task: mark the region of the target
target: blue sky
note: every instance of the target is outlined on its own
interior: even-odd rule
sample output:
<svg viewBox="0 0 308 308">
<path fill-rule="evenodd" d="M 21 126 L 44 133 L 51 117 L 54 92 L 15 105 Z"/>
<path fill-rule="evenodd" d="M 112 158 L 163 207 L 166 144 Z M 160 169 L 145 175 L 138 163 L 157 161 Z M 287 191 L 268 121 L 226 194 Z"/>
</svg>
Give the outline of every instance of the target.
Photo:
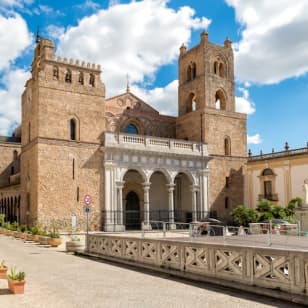
<svg viewBox="0 0 308 308">
<path fill-rule="evenodd" d="M 297 0 L 295 4 L 288 0 L 273 1 L 259 0 L 144 0 L 140 1 L 116 0 L 93 1 L 89 0 L 71 1 L 0 0 L 0 134 L 10 134 L 20 120 L 20 97 L 25 81 L 28 77 L 35 43 L 35 34 L 38 26 L 42 36 L 52 38 L 56 43 L 57 55 L 101 64 L 103 71 L 102 77 L 107 89 L 107 97 L 124 92 L 126 85 L 126 74 L 130 76 L 132 91 L 162 113 L 177 115 L 177 63 L 178 49 L 183 42 L 190 47 L 198 44 L 201 31 L 205 29 L 209 32 L 209 40 L 221 45 L 227 36 L 232 40 L 235 54 L 236 94 L 237 110 L 248 114 L 248 146 L 255 155 L 261 150 L 269 153 L 273 148 L 277 151 L 282 150 L 284 144 L 287 140 L 291 148 L 306 147 L 308 126 L 306 118 L 308 114 L 308 42 L 306 32 L 308 28 L 308 4 L 306 0 Z"/>
</svg>

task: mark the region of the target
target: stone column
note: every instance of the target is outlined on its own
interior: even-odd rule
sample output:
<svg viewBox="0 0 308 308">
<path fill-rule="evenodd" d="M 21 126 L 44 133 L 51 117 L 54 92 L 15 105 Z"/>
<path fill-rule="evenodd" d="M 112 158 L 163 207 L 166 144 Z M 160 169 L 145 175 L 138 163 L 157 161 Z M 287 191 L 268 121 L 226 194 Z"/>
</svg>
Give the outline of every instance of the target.
<svg viewBox="0 0 308 308">
<path fill-rule="evenodd" d="M 117 231 L 124 231 L 125 228 L 123 222 L 123 211 L 124 213 L 123 206 L 123 200 L 122 193 L 124 185 L 124 182 L 120 181 L 118 181 L 116 182 L 117 194 L 117 225 L 116 227 Z"/>
<path fill-rule="evenodd" d="M 104 182 L 105 190 L 105 218 L 104 231 L 114 231 L 114 222 L 115 224 L 112 205 L 113 186 L 111 174 L 112 172 L 112 163 L 108 162 L 105 162 L 105 184 Z"/>
<path fill-rule="evenodd" d="M 167 184 L 168 192 L 168 201 L 169 207 L 168 205 L 169 215 L 169 219 L 170 227 L 171 229 L 175 229 L 176 227 L 174 223 L 174 194 L 175 184 Z"/>
<path fill-rule="evenodd" d="M 200 171 L 201 185 L 200 184 L 201 196 L 200 210 L 201 212 L 201 219 L 204 218 L 209 217 L 210 211 L 209 205 L 209 201 L 208 176 L 209 172 L 208 169 L 204 169 Z"/>
<path fill-rule="evenodd" d="M 194 186 L 196 185 L 191 185 L 190 189 L 192 193 L 192 220 L 193 222 L 197 222 L 197 205 L 196 194 L 198 189 Z"/>
<path fill-rule="evenodd" d="M 149 203 L 149 196 L 150 184 L 152 183 L 146 182 L 142 184 L 144 192 L 144 218 L 143 229 L 146 230 L 150 230 L 151 228 L 149 221 L 150 221 L 150 215 L 149 210 L 150 212 Z"/>
</svg>

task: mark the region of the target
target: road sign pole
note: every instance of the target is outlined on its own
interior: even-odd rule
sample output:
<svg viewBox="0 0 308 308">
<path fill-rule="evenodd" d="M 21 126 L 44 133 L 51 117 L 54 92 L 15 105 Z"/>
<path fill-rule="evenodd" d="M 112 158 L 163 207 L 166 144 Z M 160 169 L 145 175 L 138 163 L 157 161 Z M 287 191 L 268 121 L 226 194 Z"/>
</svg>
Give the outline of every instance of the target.
<svg viewBox="0 0 308 308">
<path fill-rule="evenodd" d="M 87 209 L 86 214 L 86 219 L 87 223 L 86 230 L 86 251 L 89 252 L 89 212 Z"/>
</svg>

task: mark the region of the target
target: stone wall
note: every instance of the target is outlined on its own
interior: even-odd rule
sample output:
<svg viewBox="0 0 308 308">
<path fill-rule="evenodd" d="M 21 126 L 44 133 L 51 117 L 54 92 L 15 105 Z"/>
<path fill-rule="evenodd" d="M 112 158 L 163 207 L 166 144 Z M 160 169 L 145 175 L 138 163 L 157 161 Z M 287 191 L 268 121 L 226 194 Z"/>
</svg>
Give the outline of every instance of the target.
<svg viewBox="0 0 308 308">
<path fill-rule="evenodd" d="M 283 249 L 275 249 L 255 247 L 245 247 L 230 245 L 223 245 L 198 242 L 161 239 L 151 239 L 93 234 L 89 236 L 88 247 L 89 253 L 111 260 L 148 268 L 195 280 L 212 282 L 231 287 L 301 303 L 308 303 L 308 252 Z"/>
<path fill-rule="evenodd" d="M 18 143 L 14 143 L 0 142 L 0 153 L 1 151 L 0 160 L 0 187 L 2 186 L 6 186 L 10 184 L 10 179 L 9 181 L 10 175 L 17 173 L 18 171 L 19 173 L 19 159 L 14 159 L 14 151 L 17 151 L 17 155 L 19 155 L 21 151 L 21 145 Z"/>
</svg>

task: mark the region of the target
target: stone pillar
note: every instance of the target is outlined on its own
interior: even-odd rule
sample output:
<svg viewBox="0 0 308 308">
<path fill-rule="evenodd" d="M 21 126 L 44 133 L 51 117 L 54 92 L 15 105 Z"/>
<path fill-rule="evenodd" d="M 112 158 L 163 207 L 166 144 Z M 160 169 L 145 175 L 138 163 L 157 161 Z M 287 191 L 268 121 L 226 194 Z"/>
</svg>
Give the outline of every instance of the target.
<svg viewBox="0 0 308 308">
<path fill-rule="evenodd" d="M 190 189 L 192 193 L 192 220 L 193 222 L 197 222 L 197 203 L 196 194 L 198 189 L 197 189 L 195 185 L 191 185 Z"/>
<path fill-rule="evenodd" d="M 124 182 L 120 181 L 118 181 L 116 182 L 117 194 L 117 200 L 116 198 L 117 204 L 117 216 L 116 214 L 117 219 L 115 228 L 116 230 L 114 231 L 124 231 L 125 229 L 123 222 L 123 202 L 122 191 L 124 186 Z"/>
<path fill-rule="evenodd" d="M 170 227 L 171 229 L 175 229 L 176 227 L 174 223 L 174 194 L 175 184 L 167 184 L 168 192 L 168 201 L 169 207 L 168 205 L 169 215 L 169 219 Z"/>
<path fill-rule="evenodd" d="M 146 182 L 142 184 L 144 192 L 144 216 L 143 229 L 146 230 L 150 230 L 151 228 L 149 221 L 150 221 L 150 215 L 149 210 L 150 212 L 149 203 L 149 196 L 150 184 L 152 183 Z"/>
<path fill-rule="evenodd" d="M 114 218 L 112 204 L 113 186 L 111 172 L 112 174 L 112 163 L 106 162 L 105 163 L 105 184 L 104 182 L 105 190 L 105 216 L 104 227 L 104 231 L 114 231 L 114 222 L 115 224 Z"/>
<path fill-rule="evenodd" d="M 208 177 L 209 173 L 208 169 L 205 169 L 200 171 L 201 179 L 200 187 L 201 193 L 200 207 L 201 215 L 201 219 L 204 218 L 209 217 L 210 208 L 209 205 L 209 186 Z"/>
</svg>

